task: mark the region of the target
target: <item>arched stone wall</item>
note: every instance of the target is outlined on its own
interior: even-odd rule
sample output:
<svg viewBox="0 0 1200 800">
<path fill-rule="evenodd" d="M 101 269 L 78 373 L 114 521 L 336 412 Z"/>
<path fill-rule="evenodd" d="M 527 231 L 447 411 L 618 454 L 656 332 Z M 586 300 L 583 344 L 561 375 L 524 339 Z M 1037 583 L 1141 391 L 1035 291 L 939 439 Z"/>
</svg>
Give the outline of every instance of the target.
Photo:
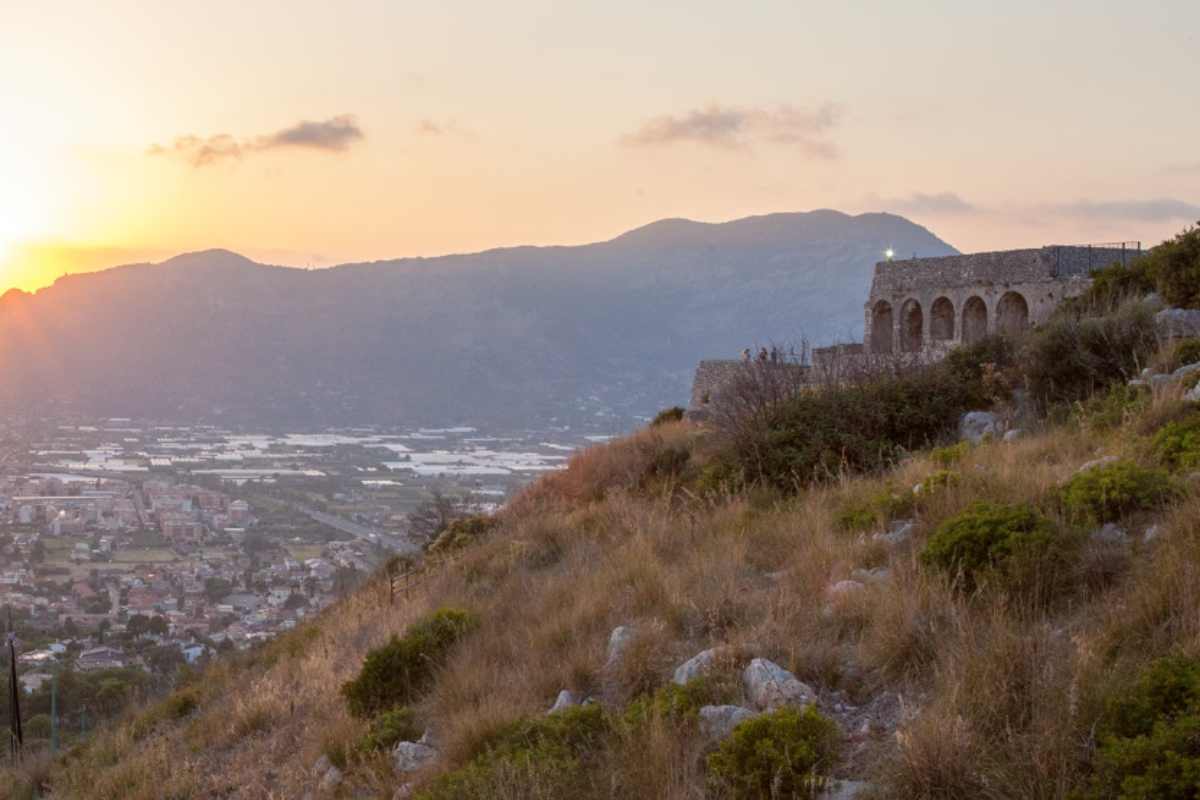
<svg viewBox="0 0 1200 800">
<path fill-rule="evenodd" d="M 984 338 L 988 332 L 988 313 L 986 303 L 977 295 L 971 295 L 963 305 L 961 330 L 962 342 L 968 344 Z"/>
<path fill-rule="evenodd" d="M 924 319 L 921 305 L 916 299 L 909 299 L 901 306 L 900 319 L 900 337 L 901 351 L 908 353 L 920 352 L 923 348 L 924 330 Z"/>
<path fill-rule="evenodd" d="M 937 298 L 932 304 L 930 312 L 930 338 L 935 341 L 953 341 L 955 334 L 955 312 L 953 304 L 949 298 L 943 296 Z"/>
<path fill-rule="evenodd" d="M 881 300 L 875 304 L 872 310 L 871 329 L 871 353 L 888 354 L 893 353 L 893 315 L 891 303 Z"/>
<path fill-rule="evenodd" d="M 997 332 L 1006 335 L 1017 335 L 1026 329 L 1029 324 L 1029 310 L 1027 301 L 1019 292 L 1009 291 L 1002 296 L 997 304 L 995 319 Z"/>
</svg>

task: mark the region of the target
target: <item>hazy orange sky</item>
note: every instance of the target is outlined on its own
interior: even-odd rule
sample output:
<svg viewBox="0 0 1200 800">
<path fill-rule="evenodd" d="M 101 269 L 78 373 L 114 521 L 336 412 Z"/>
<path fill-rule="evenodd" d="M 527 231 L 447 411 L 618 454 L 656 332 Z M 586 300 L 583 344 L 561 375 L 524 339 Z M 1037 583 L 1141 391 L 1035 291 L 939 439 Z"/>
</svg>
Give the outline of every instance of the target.
<svg viewBox="0 0 1200 800">
<path fill-rule="evenodd" d="M 1129 239 L 1157 242 L 1200 218 L 1200 2 L 908 2 L 904 3 L 512 1 L 506 3 L 310 2 L 0 2 L 0 286 L 38 287 L 63 273 L 223 246 L 266 262 L 302 265 L 466 251 L 519 243 L 575 243 L 604 239 L 657 218 L 675 216 L 714 221 L 759 213 L 830 207 L 852 212 L 887 210 L 909 216 L 963 250 Z"/>
</svg>

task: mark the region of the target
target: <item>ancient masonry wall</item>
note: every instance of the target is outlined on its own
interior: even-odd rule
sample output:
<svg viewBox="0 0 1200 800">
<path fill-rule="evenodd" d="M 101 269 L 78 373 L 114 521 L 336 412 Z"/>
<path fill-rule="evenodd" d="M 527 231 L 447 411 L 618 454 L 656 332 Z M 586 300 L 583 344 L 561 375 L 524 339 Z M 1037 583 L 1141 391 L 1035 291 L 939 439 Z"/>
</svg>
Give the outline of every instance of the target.
<svg viewBox="0 0 1200 800">
<path fill-rule="evenodd" d="M 877 263 L 869 297 L 864 307 L 864 335 L 862 344 L 842 345 L 814 350 L 812 364 L 827 376 L 873 364 L 881 358 L 926 363 L 939 359 L 956 346 L 996 333 L 1013 334 L 1045 322 L 1062 301 L 1082 293 L 1090 283 L 1091 271 L 1117 263 L 1127 264 L 1142 255 L 1140 247 L 1053 246 L 1038 248 Z M 714 402 L 721 388 L 730 384 L 745 366 L 738 360 L 709 360 L 700 362 L 694 378 L 690 409 L 701 413 Z"/>
<path fill-rule="evenodd" d="M 993 333 L 1011 333 L 1044 322 L 1063 300 L 1080 294 L 1090 283 L 1090 271 L 1117 262 L 1127 263 L 1142 254 L 1135 249 L 1053 246 L 1042 248 L 877 263 L 869 298 L 864 308 L 864 343 L 867 353 L 942 353 L 957 345 Z"/>
</svg>

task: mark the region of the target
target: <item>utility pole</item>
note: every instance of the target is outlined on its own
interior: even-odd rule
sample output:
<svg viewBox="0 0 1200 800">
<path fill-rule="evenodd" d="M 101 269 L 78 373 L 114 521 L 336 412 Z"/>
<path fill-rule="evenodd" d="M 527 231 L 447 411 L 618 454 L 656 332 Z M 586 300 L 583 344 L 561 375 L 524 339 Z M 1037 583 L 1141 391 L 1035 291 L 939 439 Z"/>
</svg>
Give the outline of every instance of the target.
<svg viewBox="0 0 1200 800">
<path fill-rule="evenodd" d="M 8 646 L 10 667 L 9 672 L 10 745 L 11 754 L 14 763 L 20 760 L 23 741 L 19 701 L 20 689 L 17 678 L 16 639 L 15 630 L 12 619 L 12 612 L 10 607 L 9 612 L 7 642 Z"/>
</svg>

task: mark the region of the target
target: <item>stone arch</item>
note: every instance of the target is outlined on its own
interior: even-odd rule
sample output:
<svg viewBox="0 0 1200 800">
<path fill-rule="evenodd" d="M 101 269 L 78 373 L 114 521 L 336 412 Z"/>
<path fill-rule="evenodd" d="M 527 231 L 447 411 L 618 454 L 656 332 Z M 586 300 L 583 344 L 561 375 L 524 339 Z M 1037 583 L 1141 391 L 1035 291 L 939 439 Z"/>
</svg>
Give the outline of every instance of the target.
<svg viewBox="0 0 1200 800">
<path fill-rule="evenodd" d="M 891 304 L 883 300 L 879 300 L 872 309 L 871 340 L 871 349 L 872 353 L 890 354 L 893 349 L 893 314 Z"/>
<path fill-rule="evenodd" d="M 961 330 L 963 342 L 969 344 L 984 338 L 987 334 L 988 330 L 987 308 L 985 303 L 980 297 L 973 295 L 963 304 Z"/>
<path fill-rule="evenodd" d="M 942 296 L 937 298 L 931 306 L 930 335 L 934 341 L 948 341 L 953 340 L 955 332 L 955 313 L 952 301 L 946 297 Z"/>
<path fill-rule="evenodd" d="M 996 326 L 999 333 L 1006 335 L 1015 335 L 1020 333 L 1028 327 L 1029 321 L 1029 314 L 1027 301 L 1019 292 L 1009 291 L 1000 298 L 996 308 Z"/>
<path fill-rule="evenodd" d="M 900 314 L 901 330 L 900 328 L 901 350 L 909 353 L 921 351 L 923 344 L 924 326 L 923 311 L 919 302 L 914 299 L 909 299 L 902 305 Z"/>
</svg>

